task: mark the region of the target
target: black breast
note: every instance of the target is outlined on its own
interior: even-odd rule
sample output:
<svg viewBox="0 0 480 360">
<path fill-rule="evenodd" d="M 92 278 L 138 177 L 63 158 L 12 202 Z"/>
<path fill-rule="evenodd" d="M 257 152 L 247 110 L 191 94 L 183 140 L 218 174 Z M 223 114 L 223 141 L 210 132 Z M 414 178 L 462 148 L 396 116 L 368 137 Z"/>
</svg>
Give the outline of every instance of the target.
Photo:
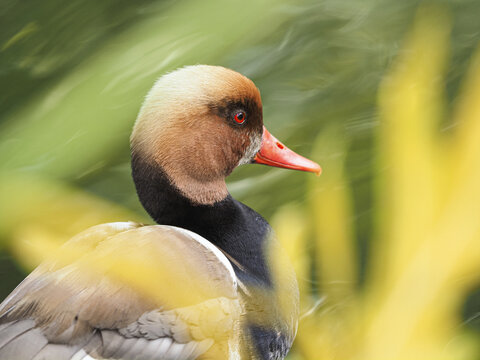
<svg viewBox="0 0 480 360">
<path fill-rule="evenodd" d="M 171 183 L 161 167 L 149 163 L 140 156 L 132 153 L 132 174 L 140 201 L 153 220 L 160 224 L 178 226 L 192 231 L 205 238 L 225 252 L 239 263 L 246 271 L 242 271 L 235 263 L 231 263 L 239 279 L 248 283 L 256 283 L 262 286 L 271 286 L 271 279 L 265 257 L 265 246 L 272 229 L 262 216 L 247 206 L 234 199 L 229 195 L 223 200 L 211 205 L 203 205 L 195 204 L 181 194 L 175 186 Z"/>
</svg>

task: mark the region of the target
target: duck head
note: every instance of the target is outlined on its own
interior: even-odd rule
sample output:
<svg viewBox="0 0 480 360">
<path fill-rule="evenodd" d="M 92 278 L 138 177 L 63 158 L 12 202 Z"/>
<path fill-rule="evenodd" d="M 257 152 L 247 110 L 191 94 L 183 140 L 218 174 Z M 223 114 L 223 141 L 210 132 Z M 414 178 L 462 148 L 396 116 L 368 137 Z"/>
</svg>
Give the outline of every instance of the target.
<svg viewBox="0 0 480 360">
<path fill-rule="evenodd" d="M 322 171 L 319 165 L 293 152 L 271 135 L 263 125 L 262 104 L 259 91 L 251 80 L 232 70 L 217 66 L 197 65 L 182 68 L 162 76 L 155 84 L 147 96 L 138 116 L 131 138 L 132 155 L 143 159 L 153 166 L 161 168 L 173 185 L 187 198 L 197 204 L 207 205 L 223 200 L 228 194 L 225 179 L 238 165 L 253 163 L 312 172 L 318 174 Z"/>
</svg>

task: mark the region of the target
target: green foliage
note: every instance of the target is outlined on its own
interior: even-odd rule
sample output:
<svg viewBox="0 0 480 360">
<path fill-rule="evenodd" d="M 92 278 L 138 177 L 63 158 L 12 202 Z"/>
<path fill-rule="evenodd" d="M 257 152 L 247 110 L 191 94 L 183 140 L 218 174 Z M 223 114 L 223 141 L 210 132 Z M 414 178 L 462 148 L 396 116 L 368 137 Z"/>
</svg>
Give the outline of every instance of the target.
<svg viewBox="0 0 480 360">
<path fill-rule="evenodd" d="M 15 263 L 27 271 L 42 259 L 42 249 L 50 249 L 87 227 L 101 222 L 131 220 L 150 221 L 138 203 L 130 176 L 128 137 L 143 97 L 157 76 L 182 65 L 200 63 L 221 64 L 250 76 L 262 92 L 265 122 L 273 134 L 299 153 L 310 155 L 325 169 L 321 177 L 258 166 L 242 166 L 227 180 L 232 194 L 269 218 L 294 261 L 301 282 L 303 317 L 292 359 L 367 358 L 472 359 L 479 356 L 478 297 L 468 296 L 480 285 L 478 261 L 478 165 L 480 161 L 478 119 L 478 55 L 472 55 L 477 44 L 480 3 L 474 0 L 442 1 L 439 7 L 423 7 L 417 16 L 418 1 L 272 1 L 149 1 L 59 1 L 25 2 L 6 0 L 0 10 L 0 168 L 0 270 L 0 296 L 12 290 Z"/>
</svg>

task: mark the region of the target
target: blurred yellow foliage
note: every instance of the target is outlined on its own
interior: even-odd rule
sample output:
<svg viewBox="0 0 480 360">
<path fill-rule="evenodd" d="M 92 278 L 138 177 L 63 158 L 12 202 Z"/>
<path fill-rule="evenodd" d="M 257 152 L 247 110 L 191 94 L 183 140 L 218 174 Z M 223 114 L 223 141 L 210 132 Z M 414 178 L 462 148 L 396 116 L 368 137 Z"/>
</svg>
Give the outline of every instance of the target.
<svg viewBox="0 0 480 360">
<path fill-rule="evenodd" d="M 311 208 L 302 211 L 311 213 L 307 223 L 300 221 L 301 238 L 281 222 L 284 218 L 295 219 L 296 210 L 281 209 L 273 224 L 278 236 L 295 260 L 300 281 L 306 283 L 310 271 L 309 256 L 305 256 L 307 234 L 313 233 L 319 297 L 307 283 L 300 286 L 304 312 L 324 298 L 320 306 L 307 313 L 301 322 L 296 342 L 295 359 L 472 359 L 479 351 L 478 338 L 462 327 L 461 307 L 467 293 L 480 279 L 480 100 L 480 50 L 474 56 L 460 96 L 446 132 L 439 129 L 445 120 L 444 76 L 448 58 L 450 19 L 442 9 L 426 7 L 419 11 L 414 27 L 397 61 L 385 77 L 379 92 L 378 166 L 374 222 L 376 229 L 367 264 L 367 276 L 363 292 L 356 287 L 358 266 L 355 262 L 355 246 L 349 188 L 343 173 L 345 146 L 329 129 L 319 137 L 315 158 L 321 159 L 325 174 L 310 187 Z M 300 249 L 287 245 L 292 240 Z"/>
<path fill-rule="evenodd" d="M 468 292 L 480 279 L 480 60 L 480 50 L 474 56 L 461 94 L 450 119 L 446 110 L 444 91 L 444 76 L 448 63 L 450 19 L 442 10 L 430 7 L 422 9 L 398 59 L 386 76 L 379 91 L 378 166 L 376 173 L 375 232 L 367 262 L 367 275 L 362 290 L 358 284 L 360 266 L 357 258 L 351 189 L 344 173 L 346 146 L 333 128 L 326 129 L 318 138 L 313 158 L 321 160 L 324 170 L 322 177 L 309 183 L 309 205 L 304 208 L 296 204 L 290 204 L 280 209 L 273 218 L 272 224 L 281 243 L 292 259 L 299 282 L 303 315 L 291 359 L 422 359 L 472 359 L 480 350 L 478 339 L 462 326 L 460 308 Z M 104 222 L 141 219 L 115 205 L 44 180 L 5 175 L 0 179 L 2 200 L 9 205 L 9 212 L 0 218 L 0 230 L 12 234 L 10 246 L 15 257 L 26 267 L 32 267 L 72 235 L 92 225 Z M 442 132 L 440 125 L 448 121 L 452 125 Z M 126 257 L 123 266 L 114 269 L 129 269 Z M 118 277 L 129 277 L 129 272 L 119 272 Z M 20 189 L 30 189 L 32 196 Z M 47 208 L 42 204 L 55 204 Z"/>
<path fill-rule="evenodd" d="M 56 181 L 29 174 L 28 176 L 6 172 L 0 175 L 0 197 L 7 211 L 3 212 L 0 217 L 0 238 L 9 238 L 9 242 L 5 244 L 0 243 L 0 247 L 7 246 L 20 264 L 30 270 L 37 266 L 45 258 L 45 254 L 51 253 L 67 240 L 85 229 L 97 224 L 118 221 L 143 221 L 142 217 L 115 204 Z"/>
</svg>

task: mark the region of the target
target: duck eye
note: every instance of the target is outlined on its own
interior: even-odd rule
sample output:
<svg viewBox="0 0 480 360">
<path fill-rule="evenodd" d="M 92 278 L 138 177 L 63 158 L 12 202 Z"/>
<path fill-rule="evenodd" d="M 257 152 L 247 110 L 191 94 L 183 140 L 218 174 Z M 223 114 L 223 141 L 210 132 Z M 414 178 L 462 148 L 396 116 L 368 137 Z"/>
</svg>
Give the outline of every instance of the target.
<svg viewBox="0 0 480 360">
<path fill-rule="evenodd" d="M 241 111 L 235 114 L 234 119 L 238 124 L 240 124 L 244 123 L 246 119 L 246 115 L 245 112 Z"/>
</svg>

